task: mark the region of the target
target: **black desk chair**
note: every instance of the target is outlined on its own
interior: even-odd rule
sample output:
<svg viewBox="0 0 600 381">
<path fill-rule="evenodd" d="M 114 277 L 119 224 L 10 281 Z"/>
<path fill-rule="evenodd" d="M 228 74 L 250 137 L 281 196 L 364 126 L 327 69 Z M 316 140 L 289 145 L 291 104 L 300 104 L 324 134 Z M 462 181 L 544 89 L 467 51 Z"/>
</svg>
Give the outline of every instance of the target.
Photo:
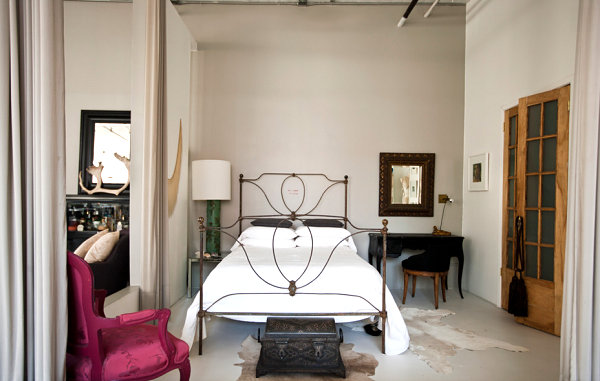
<svg viewBox="0 0 600 381">
<path fill-rule="evenodd" d="M 404 274 L 404 286 L 402 303 L 405 304 L 408 285 L 408 277 L 412 274 L 412 292 L 411 296 L 414 297 L 415 293 L 416 281 L 417 276 L 424 276 L 433 278 L 434 282 L 434 303 L 436 310 L 438 307 L 438 300 L 440 281 L 441 281 L 443 301 L 446 302 L 447 275 L 450 263 L 450 257 L 439 247 L 431 246 L 425 253 L 414 255 L 409 258 L 402 261 L 402 265 Z"/>
</svg>

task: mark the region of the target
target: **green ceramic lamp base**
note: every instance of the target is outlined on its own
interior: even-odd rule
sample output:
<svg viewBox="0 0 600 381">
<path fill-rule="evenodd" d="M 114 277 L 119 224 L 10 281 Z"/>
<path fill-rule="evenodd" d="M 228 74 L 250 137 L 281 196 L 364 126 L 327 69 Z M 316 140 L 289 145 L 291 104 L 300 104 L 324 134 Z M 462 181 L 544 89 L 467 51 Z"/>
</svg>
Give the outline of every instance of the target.
<svg viewBox="0 0 600 381">
<path fill-rule="evenodd" d="M 220 200 L 207 200 L 207 227 L 220 227 Z M 218 230 L 207 229 L 206 234 L 206 252 L 212 254 L 220 254 L 220 231 Z"/>
</svg>

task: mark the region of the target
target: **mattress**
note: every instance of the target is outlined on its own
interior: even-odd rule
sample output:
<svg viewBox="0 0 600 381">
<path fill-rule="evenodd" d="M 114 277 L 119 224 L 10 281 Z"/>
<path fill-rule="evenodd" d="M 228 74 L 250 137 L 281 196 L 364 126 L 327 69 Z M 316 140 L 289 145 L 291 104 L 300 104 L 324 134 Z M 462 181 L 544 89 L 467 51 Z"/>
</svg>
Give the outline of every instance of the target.
<svg viewBox="0 0 600 381">
<path fill-rule="evenodd" d="M 376 270 L 358 255 L 353 245 L 333 247 L 299 247 L 285 248 L 257 247 L 249 245 L 236 246 L 209 275 L 204 284 L 204 308 L 215 315 L 237 320 L 255 322 L 265 322 L 268 315 L 274 313 L 313 314 L 317 313 L 354 314 L 358 315 L 334 316 L 337 323 L 355 321 L 376 315 L 382 304 L 382 278 Z M 409 346 L 409 336 L 402 316 L 390 292 L 386 287 L 386 307 L 388 315 L 386 322 L 385 354 L 392 355 L 403 353 Z M 199 294 L 197 294 L 188 310 L 181 338 L 191 347 L 195 336 L 199 303 Z M 288 291 L 290 281 L 296 281 L 296 295 L 291 296 Z M 258 315 L 220 315 L 220 313 L 253 313 Z"/>
</svg>

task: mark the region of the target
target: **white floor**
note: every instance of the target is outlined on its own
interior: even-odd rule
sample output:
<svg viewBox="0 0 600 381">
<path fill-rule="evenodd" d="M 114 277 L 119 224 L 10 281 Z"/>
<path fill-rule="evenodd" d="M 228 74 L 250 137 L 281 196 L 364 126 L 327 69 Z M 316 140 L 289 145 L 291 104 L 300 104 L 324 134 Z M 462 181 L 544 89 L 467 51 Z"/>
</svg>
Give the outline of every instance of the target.
<svg viewBox="0 0 600 381">
<path fill-rule="evenodd" d="M 438 374 L 408 350 L 404 354 L 393 356 L 382 355 L 380 351 L 380 338 L 369 336 L 361 332 L 354 332 L 344 326 L 344 341 L 355 344 L 355 351 L 373 353 L 379 362 L 374 379 L 380 380 L 558 380 L 559 364 L 559 338 L 515 323 L 512 316 L 488 302 L 468 293 L 464 293 L 465 298 L 461 299 L 456 290 L 449 290 L 447 303 L 440 302 L 440 308 L 451 310 L 457 314 L 441 320 L 456 327 L 470 330 L 480 335 L 498 339 L 529 348 L 530 352 L 518 353 L 495 349 L 480 351 L 461 350 L 454 356 L 449 359 L 455 371 L 448 375 Z M 192 373 L 191 380 L 224 381 L 235 380 L 239 377 L 241 368 L 233 364 L 240 362 L 237 352 L 240 348 L 240 343 L 250 334 L 255 335 L 261 324 L 243 323 L 220 318 L 213 318 L 207 325 L 208 337 L 204 342 L 204 354 L 199 357 L 196 343 L 190 354 Z M 183 323 L 185 311 L 193 299 L 183 298 L 173 306 L 169 329 L 174 335 L 179 336 Z M 427 309 L 433 309 L 433 297 L 431 289 L 418 289 L 414 299 L 408 296 L 406 306 Z M 174 371 L 158 379 L 160 380 L 179 380 L 179 373 Z M 394 291 L 394 296 L 401 301 L 401 291 Z"/>
</svg>

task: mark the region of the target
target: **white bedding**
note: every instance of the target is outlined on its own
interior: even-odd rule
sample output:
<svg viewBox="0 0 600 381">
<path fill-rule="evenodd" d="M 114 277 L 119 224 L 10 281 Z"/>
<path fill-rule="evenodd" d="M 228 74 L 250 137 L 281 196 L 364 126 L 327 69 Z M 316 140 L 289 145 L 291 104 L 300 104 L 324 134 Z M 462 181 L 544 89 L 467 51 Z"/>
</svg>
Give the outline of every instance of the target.
<svg viewBox="0 0 600 381">
<path fill-rule="evenodd" d="M 332 248 L 315 246 L 310 266 L 306 272 L 297 282 L 297 294 L 292 297 L 287 293 L 288 283 L 274 265 L 273 250 L 269 248 L 245 245 L 248 256 L 257 273 L 265 280 L 284 289 L 278 289 L 263 283 L 251 269 L 243 249 L 237 246 L 209 275 L 204 284 L 204 308 L 207 308 L 224 295 L 235 293 L 286 293 L 282 295 L 242 295 L 230 296 L 219 301 L 210 308 L 209 312 L 215 313 L 222 312 L 266 312 L 265 316 L 224 316 L 231 319 L 256 322 L 264 322 L 268 312 L 313 313 L 365 312 L 365 316 L 334 316 L 336 322 L 346 322 L 359 320 L 374 315 L 374 308 L 364 300 L 354 297 L 335 295 L 304 295 L 300 293 L 321 292 L 361 295 L 377 308 L 381 309 L 381 295 L 382 279 L 379 273 L 348 246 L 338 247 L 322 274 L 313 282 L 306 287 L 302 287 L 315 278 L 327 260 Z M 386 354 L 391 355 L 402 353 L 409 347 L 409 336 L 402 316 L 390 292 L 386 286 L 386 304 L 388 315 L 386 322 Z M 304 270 L 310 254 L 310 248 L 302 247 L 276 249 L 277 261 L 283 273 L 289 280 L 296 280 Z M 191 347 L 195 336 L 200 294 L 196 294 L 194 301 L 188 310 L 181 338 Z"/>
</svg>

